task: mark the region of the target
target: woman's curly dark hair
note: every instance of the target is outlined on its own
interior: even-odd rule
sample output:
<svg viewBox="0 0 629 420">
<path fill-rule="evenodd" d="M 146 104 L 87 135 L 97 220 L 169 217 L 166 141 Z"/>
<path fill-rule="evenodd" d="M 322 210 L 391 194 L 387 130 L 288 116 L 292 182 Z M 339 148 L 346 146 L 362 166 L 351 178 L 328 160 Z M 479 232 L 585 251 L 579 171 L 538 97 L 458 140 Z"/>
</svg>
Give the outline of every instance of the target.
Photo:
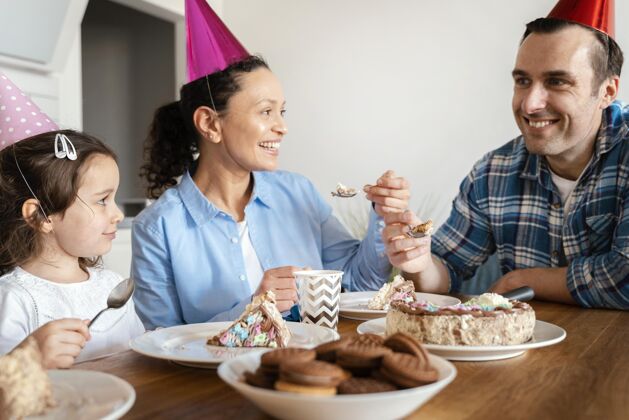
<svg viewBox="0 0 629 420">
<path fill-rule="evenodd" d="M 199 136 L 193 122 L 193 115 L 196 109 L 202 106 L 207 106 L 214 109 L 219 115 L 226 110 L 229 99 L 240 90 L 239 75 L 253 71 L 259 68 L 268 68 L 267 64 L 261 57 L 251 56 L 229 66 L 224 70 L 200 78 L 186 84 L 181 89 L 180 94 L 181 100 L 159 107 L 155 113 L 145 144 L 145 163 L 141 169 L 140 175 L 148 180 L 147 193 L 149 198 L 158 198 L 167 189 L 177 184 L 177 178 L 191 167 L 199 150 L 198 143 Z M 208 83 L 211 87 L 212 103 L 208 89 Z"/>
</svg>

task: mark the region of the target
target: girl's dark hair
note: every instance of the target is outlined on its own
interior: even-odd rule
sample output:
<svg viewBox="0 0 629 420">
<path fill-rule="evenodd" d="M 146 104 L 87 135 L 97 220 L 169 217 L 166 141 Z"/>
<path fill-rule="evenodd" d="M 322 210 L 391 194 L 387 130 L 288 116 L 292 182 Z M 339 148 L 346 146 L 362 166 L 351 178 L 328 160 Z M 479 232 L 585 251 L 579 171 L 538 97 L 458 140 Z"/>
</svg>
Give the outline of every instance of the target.
<svg viewBox="0 0 629 420">
<path fill-rule="evenodd" d="M 219 115 L 227 109 L 229 99 L 240 90 L 239 77 L 244 73 L 251 72 L 259 68 L 268 68 L 267 64 L 261 57 L 251 56 L 229 66 L 224 70 L 213 73 L 183 85 L 180 92 L 180 100 L 160 107 L 155 113 L 145 144 L 145 162 L 141 170 L 141 176 L 146 178 L 148 184 L 147 189 L 148 198 L 157 198 L 167 189 L 177 184 L 177 178 L 183 174 L 192 164 L 199 149 L 198 144 L 199 136 L 193 122 L 193 114 L 200 106 L 206 106 L 214 109 Z M 208 85 L 211 89 L 211 99 L 209 91 Z"/>
<path fill-rule="evenodd" d="M 44 242 L 40 229 L 46 218 L 54 214 L 64 214 L 77 198 L 77 193 L 80 187 L 86 163 L 91 157 L 98 154 L 117 159 L 115 153 L 101 141 L 86 134 L 70 130 L 60 130 L 37 135 L 18 142 L 0 151 L 0 276 L 42 254 Z M 77 159 L 73 161 L 66 158 L 60 159 L 55 156 L 55 138 L 57 134 L 65 134 L 70 140 L 77 151 Z M 39 209 L 27 220 L 22 217 L 22 206 L 28 200 L 34 197 L 33 192 L 46 215 Z M 101 261 L 100 255 L 89 258 L 79 257 L 79 264 L 82 270 L 99 265 Z"/>
</svg>

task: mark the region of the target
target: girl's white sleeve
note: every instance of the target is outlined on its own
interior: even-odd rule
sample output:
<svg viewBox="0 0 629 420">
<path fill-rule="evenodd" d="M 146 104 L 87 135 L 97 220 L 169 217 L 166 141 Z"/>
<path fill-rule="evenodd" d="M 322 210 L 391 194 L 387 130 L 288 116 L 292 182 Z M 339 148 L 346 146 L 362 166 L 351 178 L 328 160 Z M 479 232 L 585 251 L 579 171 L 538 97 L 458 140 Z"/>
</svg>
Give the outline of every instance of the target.
<svg viewBox="0 0 629 420">
<path fill-rule="evenodd" d="M 35 330 L 37 325 L 36 316 L 36 309 L 30 295 L 19 286 L 11 284 L 0 284 L 0 355 L 6 354 L 10 351 Z"/>
</svg>

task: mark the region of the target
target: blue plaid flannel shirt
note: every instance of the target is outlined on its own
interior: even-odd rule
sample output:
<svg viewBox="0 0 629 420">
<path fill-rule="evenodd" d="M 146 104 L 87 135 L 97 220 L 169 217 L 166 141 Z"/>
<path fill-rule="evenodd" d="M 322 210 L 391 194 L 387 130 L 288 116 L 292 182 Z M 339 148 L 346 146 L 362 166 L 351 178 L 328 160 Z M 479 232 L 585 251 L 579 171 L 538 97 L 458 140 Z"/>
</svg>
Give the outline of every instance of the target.
<svg viewBox="0 0 629 420">
<path fill-rule="evenodd" d="M 546 160 L 541 156 L 528 154 L 522 135 L 483 157 L 463 181 L 449 217 L 432 238 L 432 253 L 442 261 L 449 271 L 452 291 L 457 291 L 463 281 L 472 277 L 478 267 L 493 253 L 497 253 L 503 275 L 517 269 L 536 267 L 555 267 L 568 266 L 567 286 L 575 301 L 585 307 L 598 307 L 629 309 L 629 106 L 614 101 L 603 113 L 603 121 L 598 133 L 593 158 L 584 170 L 572 194 L 573 203 L 565 216 L 558 189 L 553 184 Z"/>
</svg>

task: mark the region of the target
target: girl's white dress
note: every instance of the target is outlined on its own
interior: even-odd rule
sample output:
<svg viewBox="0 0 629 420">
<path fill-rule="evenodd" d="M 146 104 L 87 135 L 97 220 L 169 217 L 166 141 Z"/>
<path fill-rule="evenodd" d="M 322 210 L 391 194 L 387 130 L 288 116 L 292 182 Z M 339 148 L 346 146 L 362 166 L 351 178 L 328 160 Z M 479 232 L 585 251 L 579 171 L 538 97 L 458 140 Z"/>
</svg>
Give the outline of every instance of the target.
<svg viewBox="0 0 629 420">
<path fill-rule="evenodd" d="M 90 276 L 87 281 L 68 284 L 55 283 L 35 276 L 18 267 L 0 278 L 0 354 L 7 353 L 35 330 L 50 321 L 65 318 L 91 319 L 102 309 L 107 307 L 106 301 L 111 290 L 123 279 L 119 274 L 105 269 L 93 268 L 88 269 Z M 102 314 L 90 329 L 91 337 L 76 361 L 83 361 L 129 349 L 129 340 L 143 333 L 145 328 L 135 312 L 134 301 L 130 299 L 122 308 L 109 310 Z"/>
</svg>

